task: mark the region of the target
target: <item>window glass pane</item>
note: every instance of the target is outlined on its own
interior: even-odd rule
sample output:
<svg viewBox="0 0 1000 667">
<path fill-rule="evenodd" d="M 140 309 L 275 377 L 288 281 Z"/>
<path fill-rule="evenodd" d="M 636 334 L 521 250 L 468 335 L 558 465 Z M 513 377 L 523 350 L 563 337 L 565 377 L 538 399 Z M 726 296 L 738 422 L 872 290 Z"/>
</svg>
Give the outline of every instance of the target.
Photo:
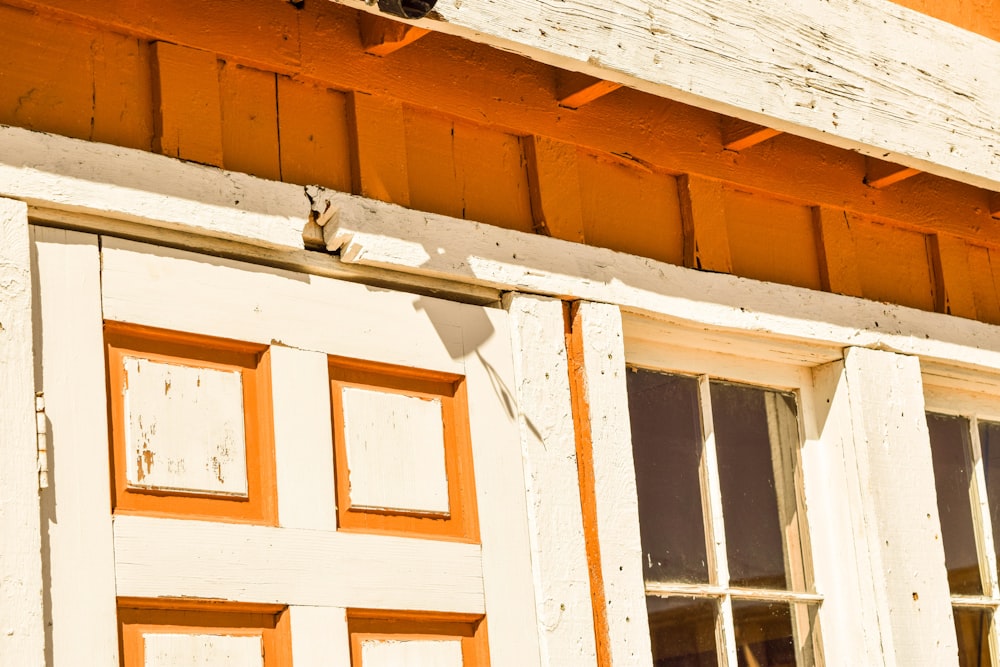
<svg viewBox="0 0 1000 667">
<path fill-rule="evenodd" d="M 983 609 L 954 608 L 954 618 L 959 650 L 959 667 L 988 667 L 993 664 L 990 655 L 988 638 L 992 619 L 989 610 Z"/>
<path fill-rule="evenodd" d="M 733 607 L 738 667 L 792 667 L 796 664 L 790 607 L 788 603 L 741 600 L 733 600 Z"/>
<path fill-rule="evenodd" d="M 643 555 L 644 576 L 647 581 L 701 583 L 708 583 L 705 535 L 702 512 L 699 470 L 701 435 L 697 380 L 691 377 L 671 375 L 638 369 L 627 372 L 627 381 Z"/>
<path fill-rule="evenodd" d="M 966 419 L 945 415 L 927 414 L 927 421 L 929 430 L 942 536 L 950 587 L 953 594 L 983 594 L 979 568 L 970 496 L 971 471 L 969 465 L 969 423 Z"/>
<path fill-rule="evenodd" d="M 717 603 L 711 599 L 687 598 L 680 597 L 662 598 L 651 596 L 646 598 L 654 667 L 714 667 L 718 666 L 715 639 L 715 628 L 717 612 Z"/>
<path fill-rule="evenodd" d="M 731 582 L 732 586 L 783 589 L 787 587 L 783 546 L 771 452 L 771 435 L 788 431 L 779 425 L 795 424 L 795 404 L 792 396 L 762 389 L 719 382 L 711 382 L 711 397 Z M 774 446 L 797 446 L 798 442 L 780 443 Z"/>
<path fill-rule="evenodd" d="M 1000 424 L 987 422 L 979 422 L 979 430 L 983 465 L 986 483 L 988 504 L 990 513 L 994 539 L 994 548 L 1000 555 Z"/>
</svg>

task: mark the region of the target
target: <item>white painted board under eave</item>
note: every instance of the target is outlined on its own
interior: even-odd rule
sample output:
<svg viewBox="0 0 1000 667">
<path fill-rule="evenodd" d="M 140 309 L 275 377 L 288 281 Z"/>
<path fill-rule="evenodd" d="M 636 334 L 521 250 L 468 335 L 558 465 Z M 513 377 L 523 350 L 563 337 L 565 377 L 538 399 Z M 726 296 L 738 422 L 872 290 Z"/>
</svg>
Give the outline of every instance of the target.
<svg viewBox="0 0 1000 667">
<path fill-rule="evenodd" d="M 238 665 L 242 667 L 263 667 L 263 649 L 261 636 L 238 636 L 215 634 L 159 633 L 152 632 L 143 634 L 144 652 L 144 667 L 178 667 L 182 665 L 189 667 L 212 667 L 218 665 Z"/>
<path fill-rule="evenodd" d="M 562 68 L 580 71 L 657 95 L 702 107 L 994 190 L 1000 190 L 1000 124 L 994 105 L 1000 97 L 1000 43 L 884 0 L 635 0 L 608 3 L 589 0 L 439 0 L 431 17 L 418 22 L 423 27 L 489 44 Z M 372 13 L 378 10 L 363 0 L 334 0 Z"/>
</svg>

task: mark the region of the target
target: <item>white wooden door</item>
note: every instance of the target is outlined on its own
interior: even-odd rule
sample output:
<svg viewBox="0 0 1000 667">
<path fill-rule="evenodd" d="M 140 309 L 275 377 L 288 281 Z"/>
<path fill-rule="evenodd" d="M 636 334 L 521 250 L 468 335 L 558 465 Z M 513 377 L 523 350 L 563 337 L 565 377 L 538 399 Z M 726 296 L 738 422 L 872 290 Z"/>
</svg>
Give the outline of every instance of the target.
<svg viewBox="0 0 1000 667">
<path fill-rule="evenodd" d="M 50 488 L 43 492 L 42 517 L 48 663 L 54 665 L 252 665 L 256 667 L 537 665 L 539 660 L 509 337 L 505 312 L 106 237 L 37 227 L 33 231 L 36 280 L 36 346 L 51 432 Z"/>
</svg>

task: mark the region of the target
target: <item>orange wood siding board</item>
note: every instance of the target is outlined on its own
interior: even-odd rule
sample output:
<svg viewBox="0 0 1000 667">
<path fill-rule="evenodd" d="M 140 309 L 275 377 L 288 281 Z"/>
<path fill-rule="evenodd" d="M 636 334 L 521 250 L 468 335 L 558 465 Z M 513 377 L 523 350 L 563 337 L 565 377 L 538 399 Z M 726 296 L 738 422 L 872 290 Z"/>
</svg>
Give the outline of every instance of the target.
<svg viewBox="0 0 1000 667">
<path fill-rule="evenodd" d="M 1000 220 L 1000 193 L 991 193 L 989 200 L 988 207 L 990 214 L 992 218 Z"/>
<path fill-rule="evenodd" d="M 489 667 L 490 661 L 489 657 L 487 620 L 483 617 L 472 617 L 462 614 L 450 614 L 430 612 L 369 610 L 348 609 L 347 614 L 352 667 L 365 667 L 361 661 L 361 642 L 367 639 L 402 640 L 411 639 L 434 640 L 461 640 L 463 665 L 471 667 Z"/>
<path fill-rule="evenodd" d="M 94 56 L 93 127 L 91 140 L 145 150 L 152 150 L 153 119 L 151 79 L 150 74 L 152 65 L 150 45 L 145 41 L 109 32 L 102 32 L 95 41 L 93 51 Z"/>
<path fill-rule="evenodd" d="M 222 107 L 219 89 L 218 61 L 213 53 L 157 41 L 153 46 L 154 150 L 169 156 L 216 166 L 223 166 Z"/>
<path fill-rule="evenodd" d="M 223 603 L 194 600 L 156 600 L 162 607 L 155 607 L 142 600 L 134 607 L 129 600 L 121 599 L 119 603 L 118 617 L 121 658 L 123 667 L 142 667 L 146 664 L 144 634 L 216 634 L 228 636 L 260 637 L 264 667 L 292 667 L 291 634 L 289 615 L 285 610 L 273 611 L 273 605 L 252 605 Z"/>
<path fill-rule="evenodd" d="M 180 333 L 109 323 L 105 325 L 106 352 L 111 438 L 113 511 L 195 518 L 222 518 L 233 521 L 274 525 L 277 519 L 273 426 L 271 412 L 269 357 L 266 347 Z M 126 382 L 123 359 L 128 354 L 156 362 L 241 372 L 244 423 L 247 494 L 245 498 L 206 494 L 131 488 L 127 482 L 126 437 L 123 398 Z"/>
<path fill-rule="evenodd" d="M 243 172 L 271 180 L 281 180 L 279 157 L 276 78 L 274 73 L 253 69 L 230 63 L 220 63 L 219 78 L 223 159 L 223 165 L 226 169 Z"/>
<path fill-rule="evenodd" d="M 684 175 L 679 179 L 680 207 L 684 233 L 684 265 L 691 268 L 726 273 L 733 272 L 722 183 L 695 175 Z"/>
<path fill-rule="evenodd" d="M 677 265 L 683 262 L 683 236 L 677 180 L 674 176 L 652 171 L 640 165 L 610 156 L 601 156 L 581 151 L 578 156 L 584 235 L 588 244 L 643 256 Z"/>
<path fill-rule="evenodd" d="M 590 429 L 589 406 L 586 399 L 585 374 L 583 369 L 584 357 L 584 342 L 576 304 L 568 304 L 566 312 L 566 346 L 568 358 L 573 416 L 575 431 L 584 533 L 589 574 L 598 667 L 610 667 L 611 663 L 609 626 L 597 522 L 597 505 L 594 475 L 592 435 Z"/>
<path fill-rule="evenodd" d="M 349 94 L 348 115 L 352 153 L 352 191 L 363 196 L 406 206 L 411 205 L 407 168 L 407 154 L 402 105 L 397 100 L 355 92 Z"/>
<path fill-rule="evenodd" d="M 463 380 L 450 375 L 427 372 L 420 374 L 386 365 L 331 358 L 330 362 L 331 410 L 334 428 L 334 448 L 338 525 L 339 529 L 374 533 L 433 537 L 478 543 L 479 537 L 466 388 Z M 342 397 L 345 386 L 383 391 L 428 399 L 435 398 L 441 401 L 444 432 L 444 454 L 450 513 L 446 516 L 431 516 L 399 510 L 376 510 L 351 507 L 351 480 L 345 438 L 345 411 Z"/>
<path fill-rule="evenodd" d="M 571 109 L 577 109 L 622 87 L 620 84 L 573 72 L 559 71 L 556 75 L 556 95 L 559 106 Z"/>
<path fill-rule="evenodd" d="M 738 152 L 749 148 L 781 134 L 781 131 L 729 117 L 722 116 L 720 120 L 721 140 L 724 149 Z"/>
<path fill-rule="evenodd" d="M 866 171 L 864 181 L 870 187 L 880 189 L 888 187 L 922 172 L 918 170 L 870 157 L 866 157 Z"/>
<path fill-rule="evenodd" d="M 849 215 L 843 210 L 817 206 L 813 208 L 813 219 L 816 227 L 817 251 L 822 289 L 839 294 L 861 297 L 862 291 Z"/>
<path fill-rule="evenodd" d="M 368 13 L 362 12 L 358 14 L 359 34 L 363 50 L 370 55 L 381 56 L 386 56 L 414 42 L 431 32 L 422 28 Z"/>
<path fill-rule="evenodd" d="M 925 234 L 864 218 L 854 217 L 852 221 L 852 231 L 864 298 L 893 303 L 929 311 L 935 310 L 935 279 L 932 269 L 928 238 Z"/>
<path fill-rule="evenodd" d="M 978 316 L 975 300 L 974 278 L 969 265 L 969 247 L 963 239 L 945 234 L 938 234 L 930 237 L 931 253 L 936 283 L 935 292 L 935 311 L 972 319 Z"/>
<path fill-rule="evenodd" d="M 584 236 L 580 178 L 577 163 L 578 147 L 543 137 L 531 136 L 524 138 L 524 146 L 527 163 L 532 215 L 536 233 L 576 242 L 585 242 Z"/>
<path fill-rule="evenodd" d="M 292 79 L 285 76 L 277 76 L 278 130 L 280 142 L 280 167 L 282 180 L 303 185 L 314 184 L 349 193 L 352 188 L 351 161 L 351 142 L 348 124 L 347 94 Z"/>
<path fill-rule="evenodd" d="M 807 206 L 778 199 L 762 193 L 750 192 L 727 187 L 723 191 L 723 195 L 733 273 L 740 276 L 816 289 L 821 289 L 820 267 L 812 210 Z"/>
<path fill-rule="evenodd" d="M 969 245 L 968 249 L 970 274 L 975 277 L 972 284 L 977 315 L 979 320 L 993 324 L 1000 324 L 1000 285 L 997 280 L 1000 276 L 1000 271 L 994 269 L 993 264 L 996 259 L 997 251 L 986 247 Z"/>
</svg>

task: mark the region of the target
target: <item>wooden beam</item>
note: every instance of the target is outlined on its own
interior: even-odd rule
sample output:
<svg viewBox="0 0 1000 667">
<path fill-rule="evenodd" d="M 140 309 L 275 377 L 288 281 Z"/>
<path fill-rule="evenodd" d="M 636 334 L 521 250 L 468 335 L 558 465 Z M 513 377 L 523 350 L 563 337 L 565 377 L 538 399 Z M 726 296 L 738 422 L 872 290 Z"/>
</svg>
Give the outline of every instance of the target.
<svg viewBox="0 0 1000 667">
<path fill-rule="evenodd" d="M 388 55 L 414 42 L 429 33 L 429 30 L 376 15 L 362 12 L 359 16 L 359 34 L 362 47 L 366 53 L 380 57 Z"/>
<path fill-rule="evenodd" d="M 756 145 L 781 134 L 779 130 L 725 116 L 720 119 L 722 145 L 724 149 L 734 151 L 741 151 Z"/>
<path fill-rule="evenodd" d="M 556 95 L 560 106 L 572 109 L 577 109 L 620 88 L 622 84 L 568 71 L 561 71 L 557 74 Z"/>
<path fill-rule="evenodd" d="M 870 187 L 878 189 L 884 189 L 921 172 L 917 169 L 867 156 L 866 161 L 866 174 L 863 181 Z"/>
<path fill-rule="evenodd" d="M 991 193 L 989 201 L 989 211 L 991 216 L 995 219 L 1000 219 L 1000 193 Z"/>
</svg>

